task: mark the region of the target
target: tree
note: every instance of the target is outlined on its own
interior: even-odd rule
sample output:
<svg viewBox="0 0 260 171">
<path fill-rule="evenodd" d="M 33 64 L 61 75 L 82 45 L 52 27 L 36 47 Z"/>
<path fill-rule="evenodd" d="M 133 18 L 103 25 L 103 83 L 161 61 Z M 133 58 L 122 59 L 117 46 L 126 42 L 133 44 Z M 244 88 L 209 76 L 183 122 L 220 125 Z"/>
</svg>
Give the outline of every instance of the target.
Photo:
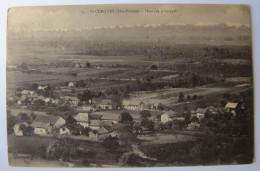
<svg viewBox="0 0 260 171">
<path fill-rule="evenodd" d="M 146 118 L 142 120 L 141 123 L 142 126 L 149 129 L 149 131 L 153 131 L 154 129 L 154 122 L 153 121 L 148 119 L 149 118 Z"/>
<path fill-rule="evenodd" d="M 20 68 L 26 70 L 24 69 L 28 69 L 28 65 L 27 64 L 23 62 L 20 66 Z"/>
<path fill-rule="evenodd" d="M 151 70 L 157 70 L 157 66 L 156 65 L 152 65 L 151 68 Z"/>
<path fill-rule="evenodd" d="M 80 81 L 77 81 L 75 86 L 78 87 L 85 87 L 86 85 L 84 81 L 82 80 L 78 80 Z"/>
<path fill-rule="evenodd" d="M 7 130 L 8 134 L 9 134 L 13 133 L 13 129 L 14 125 L 18 122 L 15 116 L 12 115 L 7 113 Z"/>
<path fill-rule="evenodd" d="M 102 145 L 106 147 L 112 152 L 114 152 L 117 148 L 118 150 L 119 145 L 119 141 L 118 137 L 114 137 L 110 136 L 108 137 L 103 141 Z"/>
<path fill-rule="evenodd" d="M 192 100 L 197 100 L 198 96 L 196 95 L 195 94 L 192 98 Z"/>
<path fill-rule="evenodd" d="M 157 108 L 160 110 L 164 110 L 165 107 L 164 106 L 162 103 L 159 103 Z"/>
<path fill-rule="evenodd" d="M 88 61 L 85 66 L 87 68 L 89 68 L 91 65 Z"/>
<path fill-rule="evenodd" d="M 94 93 L 93 92 L 89 90 L 86 90 L 82 93 L 84 94 L 78 94 L 77 96 L 80 100 L 81 101 L 86 101 L 87 102 L 94 97 Z"/>
<path fill-rule="evenodd" d="M 126 112 L 124 112 L 120 114 L 119 119 L 119 123 L 131 123 L 133 120 L 132 116 L 128 113 Z"/>
<path fill-rule="evenodd" d="M 46 106 L 46 102 L 45 101 L 41 99 L 38 99 L 34 101 L 34 105 L 39 107 L 42 106 Z"/>
<path fill-rule="evenodd" d="M 181 91 L 181 93 L 179 93 L 179 100 L 181 103 L 184 99 L 184 95 Z"/>
<path fill-rule="evenodd" d="M 34 83 L 31 88 L 33 91 L 39 90 L 38 89 L 38 84 L 36 83 Z"/>
<path fill-rule="evenodd" d="M 146 118 L 150 118 L 151 116 L 151 114 L 149 110 L 144 110 L 140 112 L 141 118 L 146 119 Z"/>
<path fill-rule="evenodd" d="M 34 130 L 34 128 L 30 126 L 26 126 L 22 124 L 20 127 L 20 130 L 22 130 L 24 136 L 29 136 L 33 134 Z"/>
</svg>

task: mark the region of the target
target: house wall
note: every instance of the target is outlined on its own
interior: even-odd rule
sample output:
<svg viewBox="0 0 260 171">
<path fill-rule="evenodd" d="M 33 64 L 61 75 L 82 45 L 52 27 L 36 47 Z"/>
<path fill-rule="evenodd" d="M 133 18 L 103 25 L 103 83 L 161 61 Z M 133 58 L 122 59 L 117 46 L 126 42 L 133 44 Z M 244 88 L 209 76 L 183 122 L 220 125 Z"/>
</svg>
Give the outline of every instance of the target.
<svg viewBox="0 0 260 171">
<path fill-rule="evenodd" d="M 38 135 L 46 135 L 47 134 L 47 130 L 44 128 L 34 128 L 34 133 Z"/>
<path fill-rule="evenodd" d="M 103 120 L 102 118 L 102 121 L 106 121 L 111 122 L 115 124 L 119 123 L 118 122 L 117 120 Z"/>
<path fill-rule="evenodd" d="M 200 119 L 205 117 L 205 114 L 201 113 L 197 113 L 196 115 L 198 119 L 199 118 Z"/>
<path fill-rule="evenodd" d="M 167 114 L 162 114 L 161 117 L 161 122 L 165 123 L 171 121 L 171 120 Z"/>
<path fill-rule="evenodd" d="M 65 135 L 63 134 L 70 135 L 70 130 L 67 128 L 62 129 L 64 128 L 60 128 L 59 132 L 61 136 L 62 135 Z"/>
<path fill-rule="evenodd" d="M 99 126 L 90 126 L 88 127 L 94 130 L 97 130 L 101 127 Z"/>
<path fill-rule="evenodd" d="M 112 110 L 112 105 L 100 105 L 100 108 L 104 110 Z"/>
<path fill-rule="evenodd" d="M 138 108 L 138 106 L 132 105 L 124 105 L 124 108 L 128 110 L 137 110 Z"/>
<path fill-rule="evenodd" d="M 14 133 L 16 136 L 23 136 L 23 132 L 24 131 L 20 130 L 20 126 L 16 125 L 13 127 Z"/>
</svg>

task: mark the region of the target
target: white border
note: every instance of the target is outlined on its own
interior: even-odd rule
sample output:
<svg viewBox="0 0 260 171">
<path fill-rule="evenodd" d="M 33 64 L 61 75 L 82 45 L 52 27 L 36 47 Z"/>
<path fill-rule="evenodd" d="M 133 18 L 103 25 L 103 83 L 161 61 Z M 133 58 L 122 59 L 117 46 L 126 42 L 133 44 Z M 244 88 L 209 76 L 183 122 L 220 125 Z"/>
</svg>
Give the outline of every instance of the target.
<svg viewBox="0 0 260 171">
<path fill-rule="evenodd" d="M 184 4 L 188 3 L 199 4 L 247 4 L 251 6 L 252 22 L 253 48 L 254 73 L 255 87 L 255 154 L 255 163 L 250 165 L 222 166 L 185 167 L 163 168 L 137 168 L 134 170 L 169 170 L 173 169 L 182 170 L 186 171 L 191 169 L 196 171 L 221 170 L 228 170 L 233 169 L 237 171 L 248 170 L 253 171 L 260 170 L 259 147 L 259 133 L 260 127 L 257 121 L 260 121 L 260 117 L 258 115 L 260 109 L 258 105 L 259 103 L 259 97 L 260 93 L 258 89 L 260 81 L 260 67 L 257 65 L 260 64 L 260 48 L 258 48 L 260 41 L 260 1 L 256 0 L 188 0 L 144 0 L 126 0 L 123 2 L 119 0 L 97 0 L 93 1 L 79 0 L 36 0 L 12 0 L 8 1 L 0 2 L 0 36 L 1 40 L 0 47 L 0 80 L 0 139 L 0 170 L 13 170 L 18 171 L 31 170 L 45 170 L 47 169 L 51 171 L 58 170 L 74 170 L 79 168 L 23 168 L 19 167 L 17 168 L 8 166 L 7 155 L 6 125 L 5 97 L 6 83 L 5 67 L 6 59 L 6 34 L 7 14 L 7 10 L 9 7 L 22 6 L 36 6 L 59 5 L 73 5 L 96 4 L 116 4 L 155 3 L 180 3 Z M 127 169 L 117 169 L 120 170 L 129 170 Z M 96 170 L 104 170 L 102 169 L 93 169 Z"/>
</svg>

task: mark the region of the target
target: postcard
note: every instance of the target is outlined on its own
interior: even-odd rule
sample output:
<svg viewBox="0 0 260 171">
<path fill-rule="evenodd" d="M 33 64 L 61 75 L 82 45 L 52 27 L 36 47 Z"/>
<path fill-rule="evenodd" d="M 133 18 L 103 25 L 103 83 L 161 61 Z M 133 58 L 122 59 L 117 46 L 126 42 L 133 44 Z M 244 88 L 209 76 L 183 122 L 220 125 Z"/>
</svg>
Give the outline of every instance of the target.
<svg viewBox="0 0 260 171">
<path fill-rule="evenodd" d="M 8 160 L 11 167 L 93 167 L 112 168 L 123 167 L 163 167 L 250 164 L 254 162 L 254 112 L 253 87 L 251 15 L 249 5 L 146 4 L 116 5 L 39 6 L 31 7 L 13 7 L 8 10 L 7 36 L 6 91 L 7 108 Z"/>
</svg>

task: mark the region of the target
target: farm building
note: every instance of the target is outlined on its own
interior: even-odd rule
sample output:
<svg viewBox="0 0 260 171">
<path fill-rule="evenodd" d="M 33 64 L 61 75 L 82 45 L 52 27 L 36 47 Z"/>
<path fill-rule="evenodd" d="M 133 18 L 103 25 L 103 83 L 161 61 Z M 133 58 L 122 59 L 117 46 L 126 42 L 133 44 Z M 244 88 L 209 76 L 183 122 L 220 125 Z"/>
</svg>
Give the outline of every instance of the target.
<svg viewBox="0 0 260 171">
<path fill-rule="evenodd" d="M 51 132 L 52 128 L 59 128 L 65 124 L 66 122 L 62 117 L 49 115 L 37 115 L 32 124 L 31 125 L 34 129 L 34 133 L 40 135 L 45 135 Z"/>
<path fill-rule="evenodd" d="M 69 105 L 77 106 L 80 101 L 81 100 L 76 97 L 70 96 L 64 96 L 60 98 L 63 99 L 65 102 L 71 104 Z"/>
<path fill-rule="evenodd" d="M 207 108 L 197 108 L 196 112 L 196 116 L 199 120 L 200 119 L 204 118 L 207 111 Z"/>
<path fill-rule="evenodd" d="M 62 126 L 66 123 L 65 119 L 63 119 L 63 118 L 59 116 L 47 115 L 37 115 L 35 119 L 34 118 L 34 122 L 50 123 L 50 125 L 56 128 L 60 128 Z"/>
<path fill-rule="evenodd" d="M 73 82 L 69 82 L 68 85 L 68 87 L 74 87 L 75 86 Z"/>
<path fill-rule="evenodd" d="M 70 135 L 71 133 L 70 129 L 67 128 L 67 127 L 63 127 L 59 129 L 59 134 L 62 135 Z"/>
<path fill-rule="evenodd" d="M 31 92 L 28 90 L 22 90 L 21 93 L 21 95 L 27 95 Z"/>
<path fill-rule="evenodd" d="M 103 110 L 112 110 L 113 108 L 113 104 L 112 100 L 106 99 L 102 99 L 98 104 L 97 106 L 99 106 L 97 107 Z"/>
<path fill-rule="evenodd" d="M 200 124 L 196 122 L 192 122 L 189 124 L 188 125 L 187 129 L 192 130 L 193 130 L 200 127 Z"/>
<path fill-rule="evenodd" d="M 99 120 L 90 120 L 89 127 L 90 128 L 94 130 L 98 130 L 101 126 L 101 121 Z"/>
<path fill-rule="evenodd" d="M 79 113 L 73 118 L 76 120 L 77 124 L 79 124 L 83 126 L 84 128 L 89 126 L 89 121 L 90 123 L 89 118 L 89 114 L 87 113 Z"/>
<path fill-rule="evenodd" d="M 44 90 L 49 86 L 40 86 L 39 84 L 38 89 L 39 90 Z"/>
<path fill-rule="evenodd" d="M 171 110 L 164 112 L 161 116 L 161 121 L 162 123 L 166 123 L 173 120 L 174 117 L 176 117 L 176 112 L 172 110 Z"/>
<path fill-rule="evenodd" d="M 83 111 L 90 112 L 91 111 L 95 111 L 96 109 L 94 105 L 85 105 L 80 107 L 79 106 L 78 110 Z"/>
<path fill-rule="evenodd" d="M 18 124 L 14 125 L 13 130 L 15 135 L 18 136 L 23 136 L 24 134 L 22 129 L 21 128 L 22 125 L 24 125 L 26 127 L 30 125 L 26 123 L 22 123 L 20 124 Z"/>
<path fill-rule="evenodd" d="M 122 103 L 124 109 L 131 110 L 139 110 L 141 111 L 145 109 L 145 103 L 141 101 L 142 102 L 130 100 L 123 100 Z"/>
<path fill-rule="evenodd" d="M 34 134 L 41 135 L 45 135 L 51 132 L 52 128 L 50 124 L 50 123 L 34 122 L 30 125 L 34 128 Z"/>
<path fill-rule="evenodd" d="M 225 107 L 225 110 L 226 108 L 227 112 L 230 112 L 234 115 L 236 115 L 236 111 L 238 108 L 238 103 L 228 102 Z"/>
</svg>

